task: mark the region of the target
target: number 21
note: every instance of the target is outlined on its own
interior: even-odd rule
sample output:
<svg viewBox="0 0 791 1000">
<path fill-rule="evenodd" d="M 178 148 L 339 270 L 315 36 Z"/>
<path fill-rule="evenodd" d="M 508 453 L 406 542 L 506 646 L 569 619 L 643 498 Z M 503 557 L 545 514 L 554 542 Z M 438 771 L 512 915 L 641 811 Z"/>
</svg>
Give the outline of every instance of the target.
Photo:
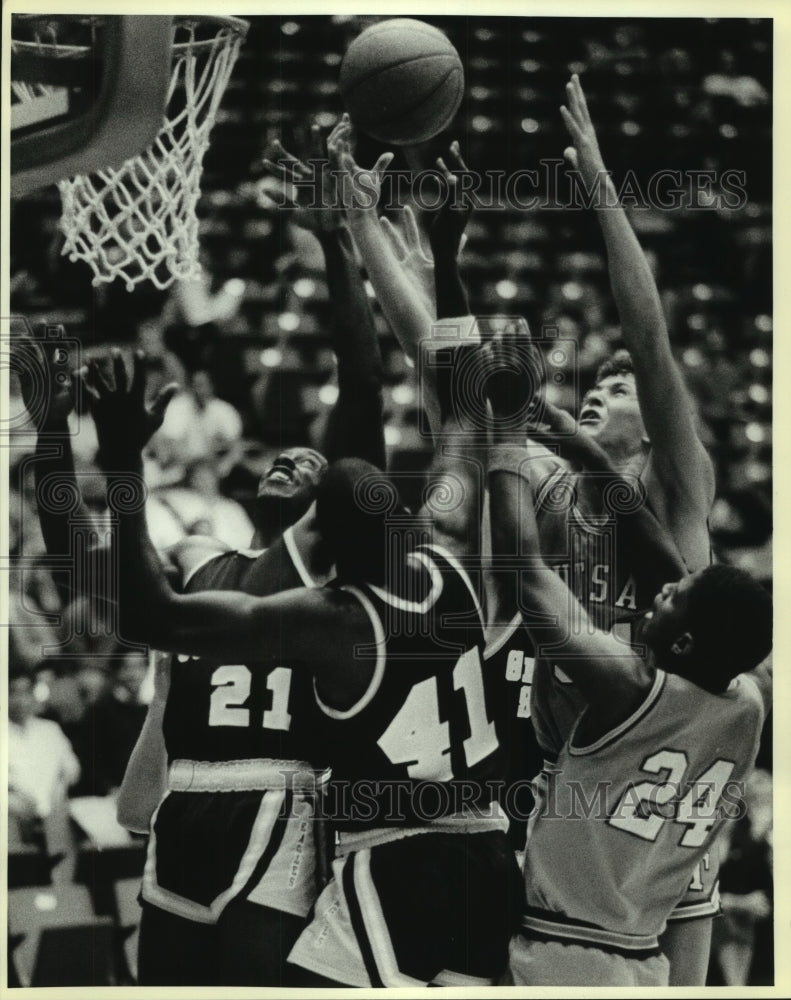
<svg viewBox="0 0 791 1000">
<path fill-rule="evenodd" d="M 209 726 L 247 727 L 250 723 L 250 710 L 244 706 L 250 694 L 252 676 L 248 667 L 244 665 L 224 665 L 217 668 L 211 676 L 211 683 L 214 688 L 210 700 Z M 272 708 L 263 712 L 262 727 L 286 731 L 290 728 L 291 716 L 288 711 L 291 679 L 291 669 L 279 665 L 267 675 L 266 686 L 272 693 Z"/>
</svg>

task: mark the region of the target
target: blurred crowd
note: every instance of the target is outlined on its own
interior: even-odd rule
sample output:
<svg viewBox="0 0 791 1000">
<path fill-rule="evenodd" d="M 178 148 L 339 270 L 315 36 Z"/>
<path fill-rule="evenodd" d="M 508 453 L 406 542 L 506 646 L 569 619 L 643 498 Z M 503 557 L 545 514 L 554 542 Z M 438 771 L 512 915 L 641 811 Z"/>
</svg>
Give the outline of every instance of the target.
<svg viewBox="0 0 791 1000">
<path fill-rule="evenodd" d="M 568 72 L 581 72 L 608 165 L 617 179 L 632 169 L 643 185 L 655 170 L 703 171 L 708 208 L 667 210 L 635 206 L 632 220 L 655 268 L 673 344 L 696 403 L 703 437 L 717 464 L 717 496 L 710 524 L 716 553 L 771 584 L 772 513 L 771 22 L 759 20 L 638 20 L 430 18 L 447 32 L 465 58 L 468 86 L 456 133 L 471 168 L 512 172 L 561 155 L 565 144 L 558 110 Z M 238 550 L 250 546 L 253 530 L 249 515 L 258 476 L 272 453 L 293 443 L 320 445 L 327 415 L 336 395 L 322 254 L 314 238 L 273 207 L 276 193 L 262 178 L 260 155 L 275 135 L 289 148 L 302 148 L 311 115 L 330 126 L 342 109 L 335 81 L 347 42 L 370 18 L 296 16 L 255 18 L 220 111 L 206 165 L 200 207 L 203 276 L 163 292 L 91 286 L 89 270 L 60 256 L 58 192 L 45 190 L 12 207 L 11 307 L 33 322 L 63 323 L 85 358 L 113 344 L 147 351 L 151 392 L 173 380 L 181 386 L 146 454 L 149 527 L 161 549 L 190 534 L 212 534 Z M 79 600 L 65 607 L 45 565 L 29 459 L 35 444 L 16 417 L 24 410 L 12 376 L 11 525 L 10 733 L 12 818 L 20 841 L 40 841 L 43 821 L 69 796 L 113 796 L 151 698 L 151 665 L 146 655 L 119 649 L 92 607 Z M 593 214 L 579 210 L 505 208 L 475 215 L 461 262 L 475 313 L 522 313 L 549 350 L 558 339 L 571 343 L 561 380 L 547 385 L 554 400 L 574 410 L 602 358 L 620 343 L 603 254 Z M 723 920 L 717 922 L 711 980 L 728 984 L 771 981 L 771 777 L 764 769 L 755 775 L 749 816 L 734 827 L 722 876 Z M 415 377 L 374 303 L 385 368 L 386 437 L 391 468 L 423 468 L 431 445 L 422 434 Z M 71 430 L 80 486 L 100 532 L 106 515 L 92 423 L 79 399 Z M 736 210 L 717 199 L 724 170 L 743 171 L 747 203 Z M 409 165 L 429 165 L 441 148 L 431 143 L 410 153 Z M 357 160 L 371 163 L 381 148 L 361 135 Z M 770 737 L 760 763 L 771 769 Z"/>
</svg>

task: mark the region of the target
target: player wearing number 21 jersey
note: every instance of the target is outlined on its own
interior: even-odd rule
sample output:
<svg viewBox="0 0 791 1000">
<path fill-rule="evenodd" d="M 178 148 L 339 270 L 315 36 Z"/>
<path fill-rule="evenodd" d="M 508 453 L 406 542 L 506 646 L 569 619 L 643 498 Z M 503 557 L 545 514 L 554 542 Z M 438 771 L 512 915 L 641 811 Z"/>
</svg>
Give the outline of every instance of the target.
<svg viewBox="0 0 791 1000">
<path fill-rule="evenodd" d="M 626 655 L 614 636 L 594 628 L 561 579 L 542 561 L 522 449 L 512 445 L 489 471 L 493 548 L 496 555 L 517 526 L 520 549 L 528 557 L 520 581 L 522 608 L 539 618 L 555 617 L 550 630 L 570 648 L 563 665 L 587 704 L 561 749 L 554 767 L 543 772 L 537 787 L 537 807 L 529 829 L 525 863 L 525 907 L 522 932 L 512 940 L 509 971 L 516 985 L 667 985 L 669 964 L 659 952 L 659 935 L 725 820 L 738 814 L 740 786 L 753 767 L 770 695 L 768 670 L 755 669 L 771 649 L 771 597 L 745 573 L 732 567 L 711 566 L 663 588 L 641 623 L 637 636 L 647 649 L 645 658 Z M 572 619 L 583 623 L 583 629 L 571 629 Z"/>
<path fill-rule="evenodd" d="M 436 542 L 420 543 L 423 527 L 403 507 L 395 511 L 400 533 L 390 536 L 387 516 L 374 505 L 361 504 L 359 484 L 372 483 L 372 497 L 393 491 L 383 472 L 367 463 L 345 459 L 330 468 L 320 484 L 316 510 L 317 526 L 336 560 L 338 584 L 326 587 L 297 589 L 263 598 L 221 591 L 173 594 L 139 537 L 144 536 L 131 513 L 121 523 L 121 603 L 129 633 L 164 648 L 207 658 L 233 655 L 232 663 L 288 664 L 314 678 L 316 699 L 326 720 L 319 734 L 341 798 L 331 798 L 340 841 L 333 876 L 316 904 L 313 918 L 292 950 L 289 961 L 305 975 L 356 986 L 467 985 L 492 983 L 503 971 L 519 893 L 518 869 L 506 836 L 506 822 L 487 790 L 503 780 L 502 761 L 480 661 L 484 641 L 482 617 L 471 582 L 452 554 Z M 456 538 L 437 527 L 440 513 L 432 521 L 436 539 Z M 146 592 L 146 611 L 140 605 L 140 592 Z"/>
</svg>

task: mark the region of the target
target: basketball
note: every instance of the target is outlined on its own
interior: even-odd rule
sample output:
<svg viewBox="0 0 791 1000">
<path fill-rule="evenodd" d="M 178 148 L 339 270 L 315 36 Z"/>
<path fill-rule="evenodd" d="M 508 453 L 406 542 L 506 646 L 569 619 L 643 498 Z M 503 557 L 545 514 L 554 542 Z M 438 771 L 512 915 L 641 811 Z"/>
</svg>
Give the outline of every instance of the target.
<svg viewBox="0 0 791 1000">
<path fill-rule="evenodd" d="M 339 87 L 348 111 L 355 125 L 373 137 L 388 144 L 403 145 L 422 142 L 433 137 L 448 127 L 459 107 L 464 93 L 464 72 L 458 53 L 445 34 L 435 27 L 414 19 L 398 18 L 385 21 L 367 28 L 349 46 L 341 66 Z"/>
</svg>

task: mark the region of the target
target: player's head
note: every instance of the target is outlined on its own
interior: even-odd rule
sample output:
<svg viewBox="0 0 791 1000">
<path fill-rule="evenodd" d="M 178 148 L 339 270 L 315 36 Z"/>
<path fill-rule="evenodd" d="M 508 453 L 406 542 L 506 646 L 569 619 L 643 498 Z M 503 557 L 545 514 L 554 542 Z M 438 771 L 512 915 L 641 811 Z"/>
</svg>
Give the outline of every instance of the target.
<svg viewBox="0 0 791 1000">
<path fill-rule="evenodd" d="M 640 638 L 648 644 L 661 668 L 686 677 L 704 689 L 714 692 L 722 692 L 737 674 L 753 669 L 769 654 L 772 644 L 772 601 L 769 593 L 746 572 L 734 566 L 713 565 L 674 583 L 666 584 L 655 598 L 652 610 L 646 615 L 641 625 Z"/>
<path fill-rule="evenodd" d="M 647 438 L 637 395 L 633 364 L 630 354 L 624 350 L 620 350 L 604 361 L 598 370 L 594 386 L 583 398 L 579 418 L 580 426 L 585 433 L 594 438 L 611 455 L 616 456 L 637 454 L 646 446 Z"/>
<path fill-rule="evenodd" d="M 317 524 L 322 537 L 335 563 L 339 580 L 378 583 L 384 581 L 388 570 L 387 553 L 394 519 L 404 520 L 410 517 L 408 510 L 401 502 L 396 488 L 384 472 L 370 463 L 359 459 L 343 459 L 330 466 L 319 488 L 316 510 Z"/>
<path fill-rule="evenodd" d="M 256 529 L 260 532 L 269 532 L 275 527 L 282 530 L 296 522 L 306 512 L 316 497 L 317 489 L 328 468 L 327 459 L 314 449 L 306 447 L 291 447 L 280 452 L 260 478 L 256 499 L 255 512 Z"/>
</svg>

